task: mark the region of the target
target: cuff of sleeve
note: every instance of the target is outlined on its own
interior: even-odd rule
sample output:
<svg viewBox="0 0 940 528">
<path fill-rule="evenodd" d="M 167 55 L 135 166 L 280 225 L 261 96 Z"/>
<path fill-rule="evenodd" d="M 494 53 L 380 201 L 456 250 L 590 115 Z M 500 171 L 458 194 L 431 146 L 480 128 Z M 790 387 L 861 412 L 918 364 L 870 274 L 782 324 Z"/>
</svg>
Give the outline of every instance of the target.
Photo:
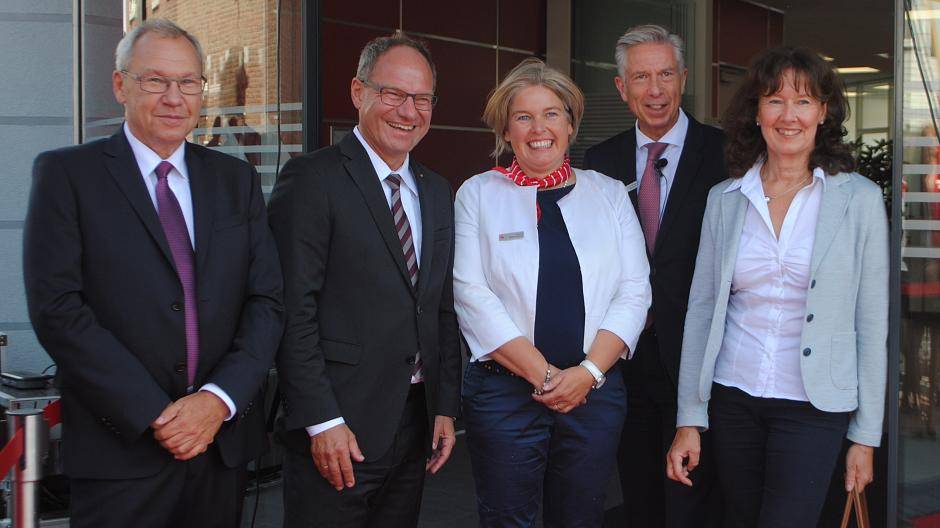
<svg viewBox="0 0 940 528">
<path fill-rule="evenodd" d="M 234 402 L 228 395 L 228 394 L 217 385 L 213 383 L 208 383 L 200 388 L 200 391 L 207 391 L 219 397 L 227 407 L 229 411 L 229 414 L 225 421 L 231 420 L 236 415 L 236 407 Z"/>
<path fill-rule="evenodd" d="M 680 409 L 679 410 L 677 417 L 676 427 L 684 427 L 689 426 L 698 428 L 701 433 L 708 429 L 709 423 L 708 419 L 707 406 L 702 406 L 705 408 L 692 410 Z"/>
<path fill-rule="evenodd" d="M 876 448 L 880 446 L 881 440 L 881 433 L 864 432 L 850 425 L 847 435 L 847 438 L 854 443 L 868 446 Z"/>
<path fill-rule="evenodd" d="M 339 417 L 334 419 L 318 424 L 311 426 L 305 428 L 309 436 L 314 436 L 329 429 L 346 423 L 342 417 Z"/>
</svg>

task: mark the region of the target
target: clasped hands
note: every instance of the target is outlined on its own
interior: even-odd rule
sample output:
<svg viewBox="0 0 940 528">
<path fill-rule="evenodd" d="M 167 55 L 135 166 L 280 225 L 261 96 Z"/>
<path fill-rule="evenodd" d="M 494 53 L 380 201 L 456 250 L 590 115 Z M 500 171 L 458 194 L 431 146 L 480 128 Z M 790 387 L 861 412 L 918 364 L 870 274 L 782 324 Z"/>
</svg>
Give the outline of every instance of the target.
<svg viewBox="0 0 940 528">
<path fill-rule="evenodd" d="M 579 406 L 586 403 L 586 398 L 596 381 L 591 373 L 585 368 L 579 365 L 564 370 L 560 370 L 549 364 L 552 375 L 548 381 L 541 384 L 541 394 L 533 393 L 532 398 L 541 403 L 553 411 L 561 413 L 567 413 Z"/>
<path fill-rule="evenodd" d="M 340 424 L 317 434 L 311 437 L 311 454 L 317 470 L 338 492 L 346 488 L 351 488 L 356 484 L 352 462 L 363 462 L 365 458 L 358 445 L 355 435 L 346 424 Z M 439 415 L 435 416 L 432 440 L 432 453 L 426 464 L 426 471 L 434 475 L 442 468 L 449 458 L 456 440 L 453 417 Z"/>
<path fill-rule="evenodd" d="M 169 404 L 151 424 L 154 433 L 154 438 L 178 460 L 188 460 L 206 451 L 229 413 L 229 408 L 219 397 L 209 391 L 198 391 Z"/>
</svg>

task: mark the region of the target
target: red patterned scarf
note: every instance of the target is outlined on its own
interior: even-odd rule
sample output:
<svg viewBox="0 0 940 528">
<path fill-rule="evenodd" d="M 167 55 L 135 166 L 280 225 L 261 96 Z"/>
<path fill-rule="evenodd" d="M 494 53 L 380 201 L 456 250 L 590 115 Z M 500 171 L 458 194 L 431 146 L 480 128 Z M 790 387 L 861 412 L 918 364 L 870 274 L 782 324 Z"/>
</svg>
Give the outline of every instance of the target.
<svg viewBox="0 0 940 528">
<path fill-rule="evenodd" d="M 568 181 L 573 172 L 570 163 L 570 158 L 566 155 L 561 166 L 543 178 L 532 178 L 526 175 L 514 157 L 508 169 L 497 165 L 494 169 L 505 175 L 518 186 L 535 186 L 539 189 L 555 187 L 563 184 Z M 536 201 L 537 219 L 540 220 L 541 211 Z"/>
</svg>

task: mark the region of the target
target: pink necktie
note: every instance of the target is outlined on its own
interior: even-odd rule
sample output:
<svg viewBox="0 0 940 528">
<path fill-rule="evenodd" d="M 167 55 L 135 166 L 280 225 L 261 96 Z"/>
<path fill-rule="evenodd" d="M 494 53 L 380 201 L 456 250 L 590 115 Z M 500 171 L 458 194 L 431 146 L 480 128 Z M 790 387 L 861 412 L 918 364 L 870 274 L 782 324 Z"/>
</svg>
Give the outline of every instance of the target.
<svg viewBox="0 0 940 528">
<path fill-rule="evenodd" d="M 175 167 L 169 162 L 163 161 L 154 169 L 157 176 L 156 194 L 159 219 L 165 233 L 183 290 L 184 302 L 184 314 L 187 360 L 188 387 L 194 383 L 199 353 L 199 336 L 194 261 L 194 253 L 188 230 L 178 201 L 168 185 L 167 175 Z"/>
<path fill-rule="evenodd" d="M 661 156 L 668 144 L 662 143 L 650 143 L 646 145 L 648 154 L 645 168 L 637 197 L 640 217 L 646 241 L 648 251 L 651 255 L 654 249 L 660 221 L 660 190 L 659 171 L 655 169 L 654 164 Z"/>
</svg>

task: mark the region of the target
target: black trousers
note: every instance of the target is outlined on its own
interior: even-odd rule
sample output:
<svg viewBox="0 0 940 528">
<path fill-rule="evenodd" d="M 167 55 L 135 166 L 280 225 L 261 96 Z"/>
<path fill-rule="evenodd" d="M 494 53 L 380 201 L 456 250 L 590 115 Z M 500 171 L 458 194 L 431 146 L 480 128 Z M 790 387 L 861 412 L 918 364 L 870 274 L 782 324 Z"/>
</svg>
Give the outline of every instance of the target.
<svg viewBox="0 0 940 528">
<path fill-rule="evenodd" d="M 425 475 L 426 455 L 425 444 L 429 435 L 423 383 L 412 387 L 394 442 L 388 452 L 378 459 L 361 463 L 353 462 L 355 486 L 338 492 L 319 473 L 309 452 L 303 455 L 289 449 L 285 450 L 283 464 L 284 528 L 413 528 L 417 526 Z"/>
<path fill-rule="evenodd" d="M 71 497 L 70 527 L 78 528 L 237 528 L 244 494 L 244 468 L 234 469 L 224 466 L 217 449 L 212 444 L 206 452 L 188 461 L 171 461 L 157 474 L 149 477 L 123 480 L 70 479 Z"/>
<path fill-rule="evenodd" d="M 699 465 L 690 475 L 694 485 L 690 488 L 665 477 L 665 458 L 675 436 L 677 411 L 676 390 L 660 360 L 658 342 L 654 330 L 648 329 L 642 333 L 633 359 L 619 362 L 626 386 L 628 409 L 618 451 L 618 462 L 626 523 L 626 528 L 716 528 L 721 526 L 721 503 L 711 446 L 711 435 L 707 432 L 702 435 L 702 451 Z"/>
<path fill-rule="evenodd" d="M 725 501 L 726 526 L 732 528 L 773 528 L 816 527 L 848 426 L 849 413 L 831 413 L 818 410 L 808 402 L 754 397 L 738 389 L 717 384 L 713 385 L 709 409 L 709 418 L 722 493 Z"/>
</svg>

